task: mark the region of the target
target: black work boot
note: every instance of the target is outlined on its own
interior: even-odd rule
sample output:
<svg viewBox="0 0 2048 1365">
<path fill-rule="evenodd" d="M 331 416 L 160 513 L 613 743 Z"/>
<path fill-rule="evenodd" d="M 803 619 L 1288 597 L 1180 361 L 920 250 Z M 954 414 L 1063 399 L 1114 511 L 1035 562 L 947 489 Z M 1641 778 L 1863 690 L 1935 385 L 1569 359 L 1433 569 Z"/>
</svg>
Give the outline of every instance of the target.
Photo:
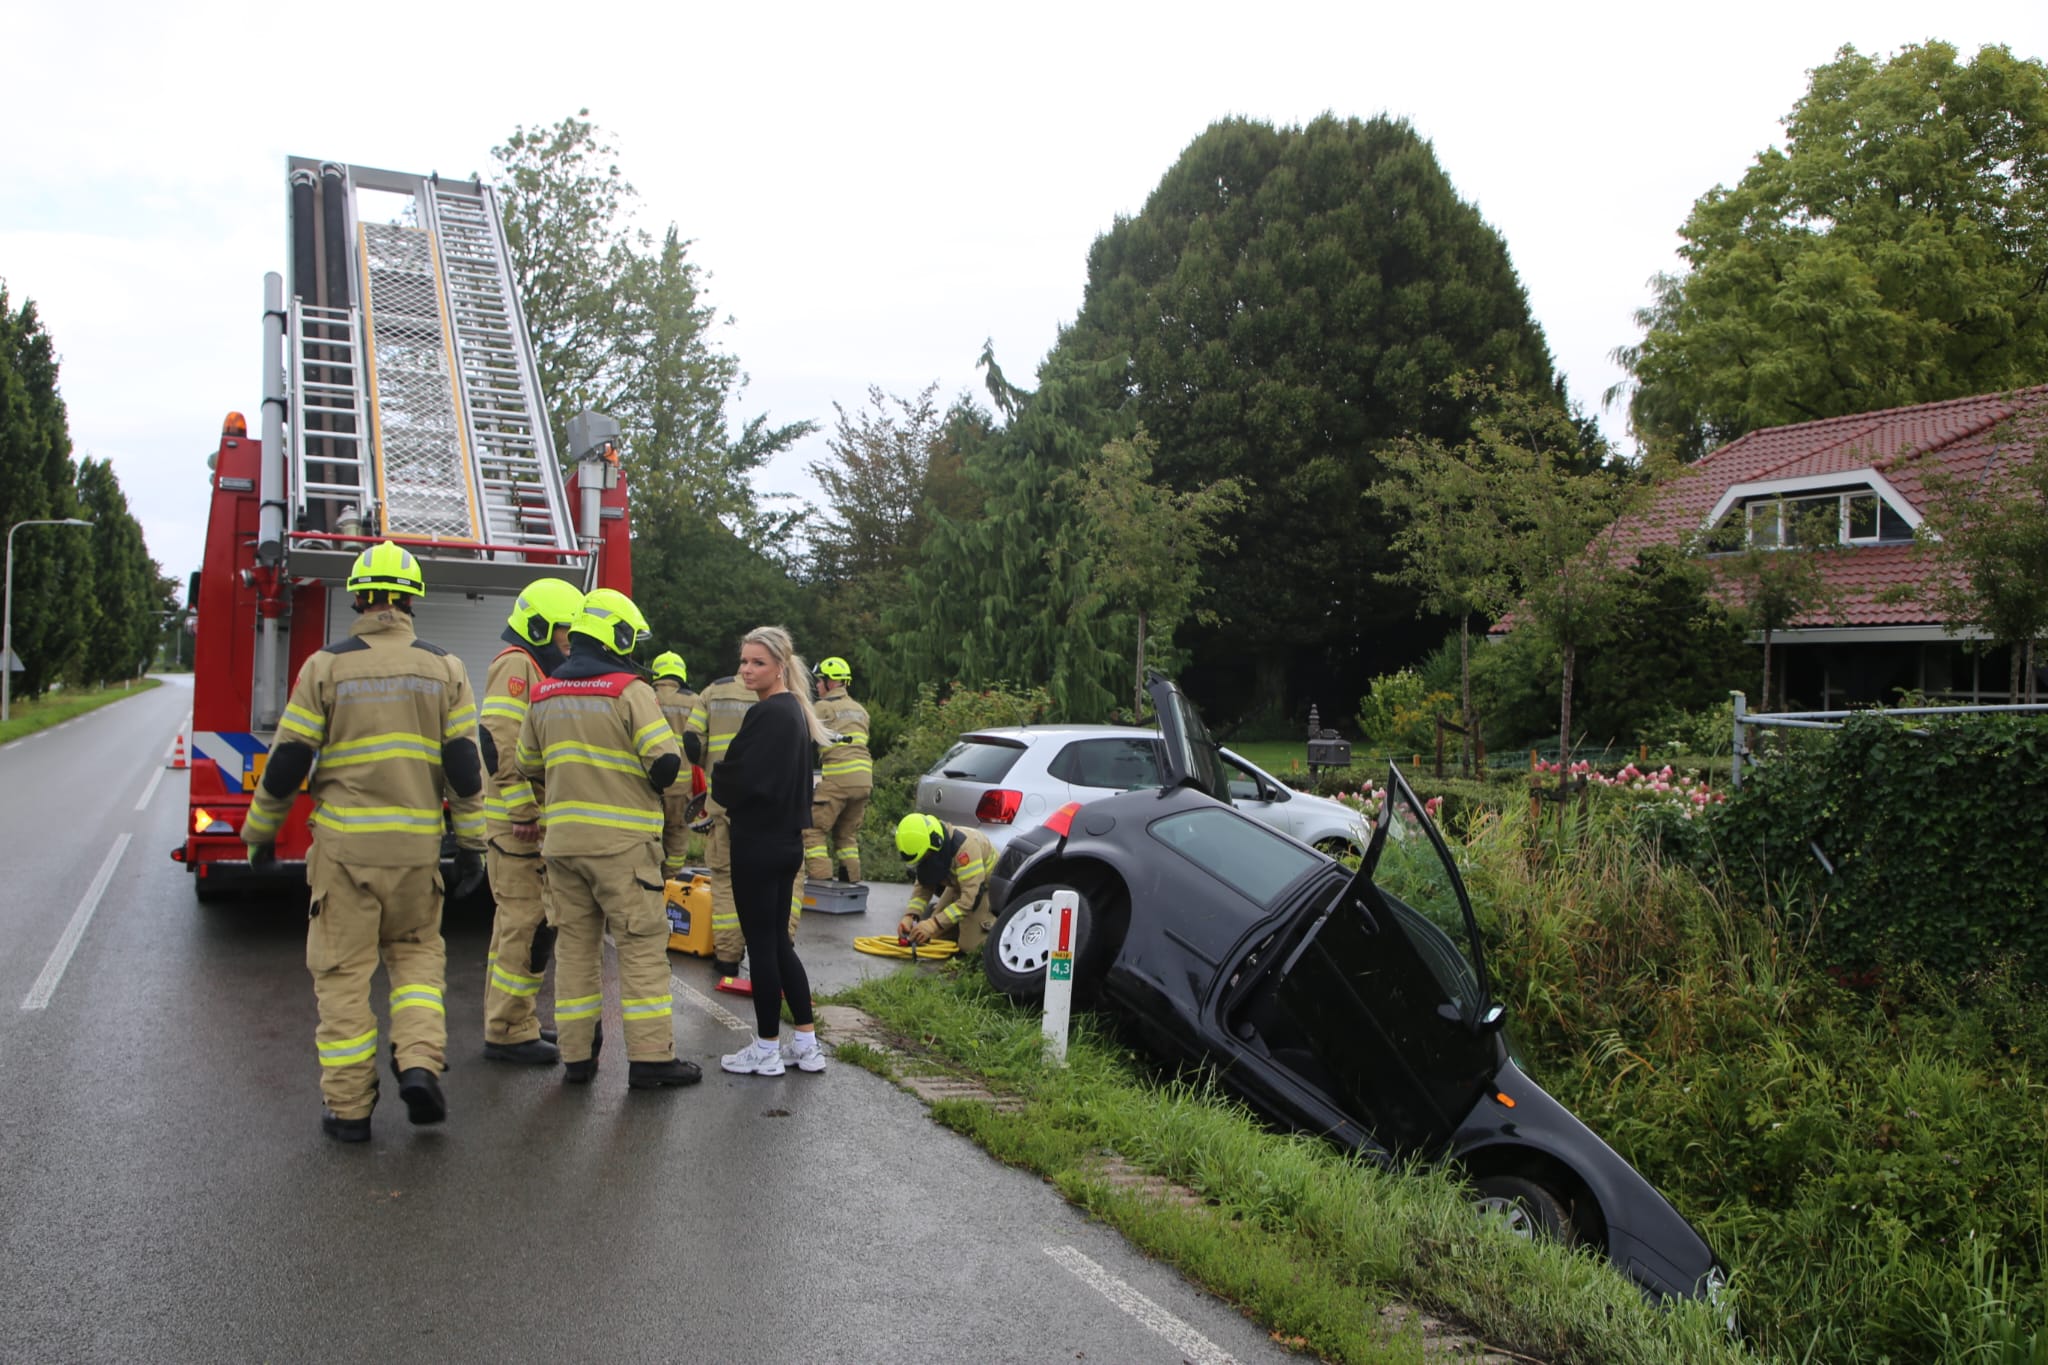
<svg viewBox="0 0 2048 1365">
<path fill-rule="evenodd" d="M 488 1059 L 524 1064 L 552 1066 L 561 1059 L 556 1043 L 541 1037 L 516 1043 L 502 1043 L 486 1041 L 483 1048 L 484 1056 Z"/>
<path fill-rule="evenodd" d="M 538 1032 L 541 1039 L 551 1044 L 558 1043 L 557 1029 L 543 1026 Z"/>
<path fill-rule="evenodd" d="M 629 1063 L 629 1089 L 653 1089 L 662 1087 L 694 1085 L 701 1080 L 701 1069 L 695 1064 L 678 1058 L 673 1058 L 663 1061 L 633 1061 Z"/>
<path fill-rule="evenodd" d="M 329 1138 L 341 1143 L 356 1143 L 367 1142 L 371 1136 L 371 1118 L 367 1115 L 355 1118 L 342 1118 L 330 1110 L 322 1109 L 321 1130 Z"/>
<path fill-rule="evenodd" d="M 714 974 L 720 978 L 737 976 L 741 967 L 738 961 L 728 962 L 714 958 L 712 963 Z"/>
<path fill-rule="evenodd" d="M 600 1018 L 594 1029 L 591 1055 L 587 1060 L 564 1062 L 564 1079 L 567 1083 L 580 1085 L 589 1083 L 597 1073 L 603 1042 L 602 1020 Z"/>
<path fill-rule="evenodd" d="M 408 1068 L 400 1073 L 400 1096 L 407 1108 L 409 1120 L 415 1125 L 428 1125 L 443 1122 L 447 1113 L 447 1107 L 435 1072 L 425 1067 Z"/>
</svg>

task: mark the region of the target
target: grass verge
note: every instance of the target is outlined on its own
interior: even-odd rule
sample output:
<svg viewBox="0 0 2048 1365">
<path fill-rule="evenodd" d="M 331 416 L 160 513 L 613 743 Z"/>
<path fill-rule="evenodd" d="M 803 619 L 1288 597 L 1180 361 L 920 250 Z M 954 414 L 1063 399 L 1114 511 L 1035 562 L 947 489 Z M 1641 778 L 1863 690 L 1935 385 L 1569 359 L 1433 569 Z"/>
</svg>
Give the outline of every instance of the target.
<svg viewBox="0 0 2048 1365">
<path fill-rule="evenodd" d="M 160 679 L 144 678 L 123 686 L 109 687 L 87 692 L 64 691 L 32 700 L 11 701 L 9 719 L 0 725 L 0 743 L 5 743 L 161 685 Z"/>
<path fill-rule="evenodd" d="M 1704 1304 L 1659 1311 L 1598 1255 L 1524 1242 L 1476 1218 L 1454 1180 L 1438 1170 L 1389 1171 L 1306 1136 L 1275 1133 L 1200 1078 L 1158 1078 L 1090 1016 L 1078 1019 L 1066 1069 L 1046 1067 L 1040 1057 L 1039 1019 L 992 992 L 977 972 L 955 966 L 875 977 L 837 998 L 863 1010 L 918 1051 L 1019 1101 L 1013 1106 L 950 1098 L 933 1103 L 933 1118 L 971 1138 L 998 1160 L 1035 1172 L 1138 1246 L 1240 1308 L 1283 1344 L 1330 1361 L 1372 1363 L 1421 1359 L 1418 1331 L 1381 1315 L 1397 1302 L 1456 1319 L 1497 1354 L 1549 1362 L 1703 1362 L 1747 1360 Z M 891 1054 L 851 1044 L 838 1050 L 841 1060 L 894 1075 Z M 1191 1190 L 1197 1200 L 1173 1201 L 1118 1174 L 1133 1170 Z"/>
</svg>

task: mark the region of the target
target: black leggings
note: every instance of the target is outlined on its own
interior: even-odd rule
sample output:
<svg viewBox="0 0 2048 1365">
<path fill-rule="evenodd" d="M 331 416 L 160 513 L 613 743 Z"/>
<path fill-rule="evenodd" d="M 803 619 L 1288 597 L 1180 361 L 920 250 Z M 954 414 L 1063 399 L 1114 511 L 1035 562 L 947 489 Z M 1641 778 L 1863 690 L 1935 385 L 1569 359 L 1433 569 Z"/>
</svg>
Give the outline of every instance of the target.
<svg viewBox="0 0 2048 1365">
<path fill-rule="evenodd" d="M 787 997 L 795 1024 L 805 1027 L 813 1023 L 812 1003 L 807 974 L 788 937 L 790 906 L 795 877 L 804 864 L 800 837 L 793 837 L 786 847 L 734 850 L 731 872 L 735 906 L 751 963 L 753 995 L 759 1038 L 774 1039 L 780 1034 L 780 1002 Z"/>
</svg>

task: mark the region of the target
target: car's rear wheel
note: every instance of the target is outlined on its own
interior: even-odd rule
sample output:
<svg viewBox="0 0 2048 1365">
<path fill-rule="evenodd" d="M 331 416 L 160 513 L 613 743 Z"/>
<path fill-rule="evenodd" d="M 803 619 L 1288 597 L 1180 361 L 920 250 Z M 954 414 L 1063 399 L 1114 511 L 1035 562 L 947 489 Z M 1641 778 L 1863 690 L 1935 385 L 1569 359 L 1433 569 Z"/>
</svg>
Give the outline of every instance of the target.
<svg viewBox="0 0 2048 1365">
<path fill-rule="evenodd" d="M 1509 1233 L 1527 1239 L 1541 1237 L 1568 1245 L 1576 1241 L 1575 1231 L 1564 1203 L 1553 1191 L 1534 1181 L 1519 1176 L 1496 1175 L 1478 1178 L 1474 1183 L 1475 1192 L 1474 1207 L 1481 1215 L 1502 1218 Z"/>
<path fill-rule="evenodd" d="M 1065 882 L 1049 882 L 1021 892 L 999 918 L 983 946 L 984 972 L 991 984 L 1015 1001 L 1028 1003 L 1042 998 L 1047 966 L 1057 941 L 1058 917 L 1052 905 L 1056 892 L 1073 891 L 1078 898 L 1069 949 L 1077 966 L 1085 960 L 1093 929 L 1091 908 L 1087 895 Z"/>
</svg>

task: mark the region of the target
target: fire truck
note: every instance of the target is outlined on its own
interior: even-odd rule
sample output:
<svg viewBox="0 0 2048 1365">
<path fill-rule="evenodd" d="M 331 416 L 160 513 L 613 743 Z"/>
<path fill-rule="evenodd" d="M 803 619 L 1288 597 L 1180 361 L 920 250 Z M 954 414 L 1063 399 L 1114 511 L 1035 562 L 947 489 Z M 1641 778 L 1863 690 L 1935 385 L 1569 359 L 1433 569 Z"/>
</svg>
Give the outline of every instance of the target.
<svg viewBox="0 0 2048 1365">
<path fill-rule="evenodd" d="M 257 440 L 240 414 L 229 413 L 210 464 L 211 507 L 202 567 L 193 577 L 187 602 L 197 610 L 188 812 L 184 841 L 170 855 L 189 870 L 201 901 L 249 884 L 303 884 L 312 800 L 302 791 L 276 842 L 277 863 L 251 867 L 239 835 L 293 681 L 306 656 L 347 633 L 353 614 L 344 578 L 364 547 L 389 538 L 420 558 L 428 592 L 415 611 L 420 636 L 460 656 L 479 689 L 518 590 L 538 576 L 631 592 L 630 526 L 614 421 L 590 412 L 569 423 L 574 471 L 565 478 L 538 381 L 536 357 L 516 291 L 497 197 L 492 186 L 294 157 L 289 160 L 290 293 L 276 272 L 264 276 L 262 412 Z"/>
</svg>

